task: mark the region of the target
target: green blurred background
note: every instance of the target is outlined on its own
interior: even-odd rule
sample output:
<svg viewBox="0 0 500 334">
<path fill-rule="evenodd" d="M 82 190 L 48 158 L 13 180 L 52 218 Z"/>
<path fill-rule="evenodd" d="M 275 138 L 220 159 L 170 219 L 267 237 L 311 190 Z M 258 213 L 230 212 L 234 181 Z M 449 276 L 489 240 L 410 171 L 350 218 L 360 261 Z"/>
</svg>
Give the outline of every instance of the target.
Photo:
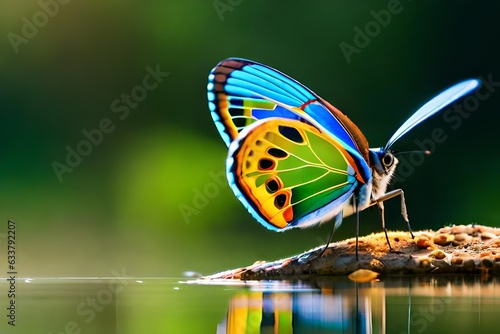
<svg viewBox="0 0 500 334">
<path fill-rule="evenodd" d="M 463 79 L 482 76 L 500 82 L 500 5 L 493 1 L 401 1 L 389 22 L 347 60 L 340 47 L 342 42 L 355 46 L 355 26 L 363 30 L 374 18 L 370 11 L 388 10 L 388 1 L 211 1 L 71 1 L 51 7 L 52 17 L 38 13 L 43 9 L 38 1 L 1 1 L 0 110 L 0 233 L 4 241 L 8 219 L 16 220 L 18 233 L 18 270 L 21 276 L 107 276 L 123 267 L 130 276 L 178 276 L 188 269 L 206 274 L 263 259 L 276 259 L 314 247 L 325 241 L 332 226 L 279 233 L 268 231 L 251 218 L 226 185 L 212 177 L 223 172 L 226 150 L 211 119 L 206 102 L 206 83 L 209 70 L 222 59 L 233 56 L 259 61 L 289 74 L 344 111 L 363 131 L 372 147 L 383 146 L 392 133 L 421 105 L 443 89 Z M 396 186 L 404 188 L 413 229 L 438 228 L 446 224 L 478 223 L 500 226 L 498 156 L 500 91 L 495 91 L 455 129 L 439 115 L 420 126 L 395 145 L 401 149 L 416 149 L 414 141 L 429 138 L 434 128 L 442 128 L 448 139 Z M 85 137 L 81 131 L 98 128 L 102 119 L 109 119 L 114 127 L 71 172 L 63 173 L 61 183 L 53 169 L 54 161 L 65 164 L 68 146 L 74 150 Z M 112 110 L 112 102 L 141 85 L 149 66 L 170 74 L 125 116 Z M 399 201 L 386 202 L 388 227 L 392 229 L 406 229 L 399 212 Z M 381 230 L 376 208 L 361 213 L 362 234 Z M 354 235 L 354 219 L 350 216 L 336 235 L 336 240 Z M 25 27 L 27 21 L 40 25 L 35 30 Z"/>
</svg>

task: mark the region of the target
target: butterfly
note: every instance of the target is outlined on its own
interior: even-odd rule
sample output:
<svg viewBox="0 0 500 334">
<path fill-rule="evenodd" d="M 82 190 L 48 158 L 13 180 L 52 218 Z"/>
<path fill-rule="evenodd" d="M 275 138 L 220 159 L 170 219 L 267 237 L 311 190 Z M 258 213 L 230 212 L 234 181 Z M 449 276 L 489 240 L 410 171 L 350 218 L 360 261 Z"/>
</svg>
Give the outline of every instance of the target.
<svg viewBox="0 0 500 334">
<path fill-rule="evenodd" d="M 381 212 L 382 226 L 390 249 L 384 215 L 384 201 L 399 196 L 401 200 L 401 213 L 413 238 L 408 217 L 403 190 L 397 189 L 386 192 L 389 182 L 395 171 L 398 161 L 392 148 L 393 144 L 413 128 L 448 105 L 479 87 L 480 81 L 473 79 L 463 81 L 443 91 L 416 111 L 393 135 L 384 147 L 370 148 L 364 135 L 359 129 L 345 114 L 296 80 L 266 65 L 240 58 L 229 58 L 216 65 L 209 74 L 207 89 L 208 105 L 213 120 L 228 149 L 226 168 L 228 182 L 235 195 L 254 218 L 266 228 L 276 231 L 313 226 L 333 219 L 335 223 L 324 251 L 331 241 L 334 232 L 341 224 L 342 218 L 352 214 L 356 214 L 356 259 L 358 254 L 359 212 L 376 204 Z"/>
</svg>

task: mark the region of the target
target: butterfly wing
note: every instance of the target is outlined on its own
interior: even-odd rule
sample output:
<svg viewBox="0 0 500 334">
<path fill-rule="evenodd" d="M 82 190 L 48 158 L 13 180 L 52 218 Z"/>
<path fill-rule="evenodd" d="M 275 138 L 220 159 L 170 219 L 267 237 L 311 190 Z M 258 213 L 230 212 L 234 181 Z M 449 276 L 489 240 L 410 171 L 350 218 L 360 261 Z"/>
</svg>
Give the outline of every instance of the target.
<svg viewBox="0 0 500 334">
<path fill-rule="evenodd" d="M 269 229 L 280 231 L 295 227 L 307 227 L 330 219 L 339 214 L 358 185 L 367 182 L 362 177 L 358 166 L 363 159 L 360 155 L 347 150 L 343 142 L 318 128 L 298 120 L 283 118 L 265 118 L 245 127 L 230 146 L 226 165 L 229 183 L 235 194 L 256 220 Z"/>
<path fill-rule="evenodd" d="M 304 121 L 333 135 L 353 150 L 360 152 L 364 159 L 368 162 L 368 144 L 364 136 L 353 122 L 341 112 L 306 87 L 284 74 L 268 66 L 248 60 L 237 58 L 230 58 L 221 62 L 211 71 L 207 87 L 208 93 L 209 108 L 213 119 L 221 135 L 228 147 L 241 131 L 254 122 L 265 118 L 274 117 Z"/>
</svg>

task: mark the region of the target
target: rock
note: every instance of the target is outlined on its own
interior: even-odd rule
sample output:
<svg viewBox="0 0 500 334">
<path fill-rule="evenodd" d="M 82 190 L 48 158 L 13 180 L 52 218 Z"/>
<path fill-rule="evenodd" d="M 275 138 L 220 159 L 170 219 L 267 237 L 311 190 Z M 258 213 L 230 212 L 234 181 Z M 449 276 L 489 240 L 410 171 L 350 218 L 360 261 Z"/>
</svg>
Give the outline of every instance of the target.
<svg viewBox="0 0 500 334">
<path fill-rule="evenodd" d="M 324 247 L 322 246 L 294 256 L 272 262 L 258 261 L 252 265 L 207 276 L 202 279 L 234 279 L 251 280 L 274 279 L 299 279 L 313 276 L 330 275 L 347 275 L 360 270 L 367 270 L 385 275 L 430 274 L 434 275 L 441 274 L 468 275 L 472 274 L 495 275 L 500 275 L 500 229 L 481 225 L 459 225 L 440 228 L 438 231 L 418 231 L 414 233 L 416 239 L 412 239 L 408 232 L 388 232 L 389 239 L 394 251 L 389 250 L 384 233 L 377 233 L 359 238 L 358 260 L 355 255 L 355 238 L 342 241 L 331 243 L 322 255 L 318 256 Z M 370 275 L 360 274 L 361 279 L 371 280 Z"/>
</svg>

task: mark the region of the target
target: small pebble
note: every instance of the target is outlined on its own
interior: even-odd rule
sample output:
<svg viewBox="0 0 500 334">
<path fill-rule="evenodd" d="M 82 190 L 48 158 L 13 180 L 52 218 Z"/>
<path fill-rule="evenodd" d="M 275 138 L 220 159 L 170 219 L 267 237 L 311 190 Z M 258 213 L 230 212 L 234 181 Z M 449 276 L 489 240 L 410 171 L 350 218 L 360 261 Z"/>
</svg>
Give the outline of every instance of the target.
<svg viewBox="0 0 500 334">
<path fill-rule="evenodd" d="M 184 271 L 182 274 L 183 277 L 192 278 L 199 278 L 203 276 L 202 274 L 194 271 Z"/>
<path fill-rule="evenodd" d="M 451 227 L 451 232 L 452 234 L 465 233 L 465 226 L 463 225 L 455 225 Z"/>
<path fill-rule="evenodd" d="M 293 261 L 291 260 L 293 259 L 289 258 L 284 261 L 283 262 L 281 265 L 281 267 L 285 267 L 291 263 Z"/>
<path fill-rule="evenodd" d="M 470 225 L 469 225 L 465 227 L 464 232 L 465 233 L 466 233 L 472 236 L 473 234 L 474 236 L 475 231 L 474 227 L 473 227 Z"/>
<path fill-rule="evenodd" d="M 419 258 L 419 266 L 425 268 L 429 267 L 431 264 L 431 259 L 427 257 L 422 257 L 424 258 Z"/>
<path fill-rule="evenodd" d="M 483 240 L 488 239 L 492 239 L 496 238 L 496 235 L 494 233 L 488 232 L 482 232 L 481 235 L 481 239 Z"/>
<path fill-rule="evenodd" d="M 449 234 L 436 234 L 433 239 L 433 242 L 436 244 L 441 245 L 445 245 L 449 243 L 454 240 L 454 236 Z"/>
<path fill-rule="evenodd" d="M 416 243 L 417 247 L 422 248 L 426 248 L 430 246 L 431 244 L 430 240 L 425 236 L 417 236 L 416 239 Z"/>
<path fill-rule="evenodd" d="M 364 269 L 359 269 L 354 272 L 348 275 L 348 278 L 353 281 L 362 283 L 367 282 L 374 280 L 378 277 L 379 273 L 370 270 Z"/>
<path fill-rule="evenodd" d="M 435 234 L 436 233 L 421 232 L 423 233 L 420 233 L 416 236 L 420 236 L 428 238 L 429 240 L 432 239 Z"/>
<path fill-rule="evenodd" d="M 440 234 L 441 233 L 446 234 L 450 234 L 451 232 L 451 228 L 447 226 L 445 227 L 443 227 L 439 229 L 436 233 Z"/>
<path fill-rule="evenodd" d="M 494 262 L 491 258 L 487 257 L 483 258 L 482 257 L 481 263 L 481 267 L 486 268 L 488 269 L 493 268 Z"/>
<path fill-rule="evenodd" d="M 454 235 L 454 237 L 455 241 L 462 242 L 466 242 L 472 240 L 472 237 L 466 233 L 462 232 Z"/>
<path fill-rule="evenodd" d="M 455 257 L 451 259 L 451 264 L 454 265 L 461 265 L 463 262 L 463 258 L 459 257 Z"/>
<path fill-rule="evenodd" d="M 474 271 L 476 266 L 474 260 L 470 259 L 467 259 L 463 261 L 463 266 L 464 270 L 469 271 Z"/>
<path fill-rule="evenodd" d="M 476 230 L 481 233 L 485 232 L 489 232 L 490 230 L 490 228 L 485 226 L 479 225 L 477 227 L 476 225 Z"/>
<path fill-rule="evenodd" d="M 250 266 L 258 266 L 266 263 L 267 262 L 262 260 L 258 260 L 254 262 L 253 265 Z"/>
<path fill-rule="evenodd" d="M 488 251 L 480 253 L 480 258 L 490 257 L 492 255 L 491 251 Z"/>
<path fill-rule="evenodd" d="M 429 257 L 432 258 L 438 259 L 442 259 L 446 258 L 446 254 L 441 250 L 437 249 L 435 250 L 429 254 Z"/>
<path fill-rule="evenodd" d="M 431 263 L 435 266 L 441 269 L 445 270 L 449 270 L 451 266 L 446 260 L 442 259 L 433 259 Z"/>
</svg>

